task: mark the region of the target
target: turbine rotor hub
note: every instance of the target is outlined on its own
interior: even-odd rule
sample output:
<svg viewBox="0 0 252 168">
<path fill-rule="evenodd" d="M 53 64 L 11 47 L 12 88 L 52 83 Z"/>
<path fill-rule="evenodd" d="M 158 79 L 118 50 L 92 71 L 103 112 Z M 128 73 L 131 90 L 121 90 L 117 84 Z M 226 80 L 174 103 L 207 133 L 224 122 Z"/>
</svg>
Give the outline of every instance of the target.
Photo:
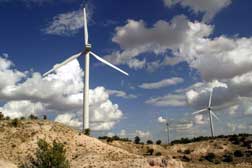
<svg viewBox="0 0 252 168">
<path fill-rule="evenodd" d="M 92 45 L 90 44 L 86 44 L 85 47 L 85 52 L 87 53 L 91 51 L 92 47 Z"/>
<path fill-rule="evenodd" d="M 209 112 L 211 109 L 211 107 L 208 107 Z"/>
</svg>

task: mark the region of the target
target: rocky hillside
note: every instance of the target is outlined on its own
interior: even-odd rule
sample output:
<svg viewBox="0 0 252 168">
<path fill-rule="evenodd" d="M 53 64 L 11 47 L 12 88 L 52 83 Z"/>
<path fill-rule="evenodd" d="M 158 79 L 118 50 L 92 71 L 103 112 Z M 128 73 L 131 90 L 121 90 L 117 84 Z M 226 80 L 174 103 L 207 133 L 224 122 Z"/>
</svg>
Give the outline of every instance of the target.
<svg viewBox="0 0 252 168">
<path fill-rule="evenodd" d="M 160 155 L 165 157 L 168 156 L 183 162 L 184 167 L 189 168 L 236 168 L 252 168 L 252 135 L 241 134 L 241 135 L 226 136 L 222 136 L 214 138 L 201 137 L 191 141 L 187 140 L 177 141 L 178 144 L 168 145 L 159 145 L 153 144 L 151 145 L 135 144 L 131 142 L 117 141 L 107 142 L 111 145 L 125 150 L 135 154 L 144 156 L 150 151 L 152 151 L 152 155 Z"/>
<path fill-rule="evenodd" d="M 37 148 L 37 142 L 39 139 L 43 139 L 50 143 L 55 140 L 65 145 L 67 154 L 67 158 L 70 162 L 71 167 L 76 168 L 90 168 L 94 167 L 99 168 L 99 167 L 108 168 L 141 168 L 156 167 L 183 168 L 182 163 L 168 156 L 156 157 L 145 157 L 102 142 L 95 138 L 89 137 L 82 134 L 76 130 L 61 124 L 43 120 L 22 120 L 14 123 L 13 120 L 0 120 L 0 168 L 14 168 L 25 162 L 29 156 L 33 156 Z"/>
</svg>

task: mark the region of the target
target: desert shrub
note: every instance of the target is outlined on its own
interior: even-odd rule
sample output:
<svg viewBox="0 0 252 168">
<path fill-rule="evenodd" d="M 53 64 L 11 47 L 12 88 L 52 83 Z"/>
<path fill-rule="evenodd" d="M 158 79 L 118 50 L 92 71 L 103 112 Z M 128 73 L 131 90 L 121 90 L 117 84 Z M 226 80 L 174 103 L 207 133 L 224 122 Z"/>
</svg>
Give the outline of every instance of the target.
<svg viewBox="0 0 252 168">
<path fill-rule="evenodd" d="M 25 120 L 25 117 L 20 117 L 20 120 Z"/>
<path fill-rule="evenodd" d="M 153 144 L 153 141 L 151 140 L 147 140 L 146 144 Z"/>
<path fill-rule="evenodd" d="M 243 157 L 244 155 L 241 150 L 237 150 L 234 152 L 234 156 L 237 157 Z"/>
<path fill-rule="evenodd" d="M 4 120 L 4 116 L 2 112 L 0 112 L 0 120 Z"/>
<path fill-rule="evenodd" d="M 38 118 L 38 117 L 32 114 L 29 116 L 29 119 L 33 120 L 37 120 Z"/>
<path fill-rule="evenodd" d="M 191 159 L 185 155 L 181 158 L 181 161 L 186 162 L 190 162 Z"/>
<path fill-rule="evenodd" d="M 214 163 L 217 164 L 221 164 L 221 161 L 216 159 L 215 161 L 214 159 Z"/>
<path fill-rule="evenodd" d="M 18 127 L 19 123 L 20 124 L 18 119 L 13 119 L 10 124 L 12 125 L 10 126 L 17 127 Z"/>
<path fill-rule="evenodd" d="M 221 161 L 226 162 L 232 162 L 233 160 L 233 156 L 230 154 L 226 154 L 223 156 L 223 160 Z"/>
<path fill-rule="evenodd" d="M 153 155 L 154 149 L 151 148 L 147 150 L 147 154 L 149 155 Z"/>
<path fill-rule="evenodd" d="M 191 150 L 190 149 L 186 149 L 184 152 L 184 154 L 190 154 L 191 152 Z"/>
<path fill-rule="evenodd" d="M 248 157 L 252 156 L 252 151 L 245 151 L 246 158 L 247 157 Z"/>
<path fill-rule="evenodd" d="M 137 135 L 134 140 L 135 145 L 136 144 L 139 144 L 140 143 L 140 139 Z"/>
<path fill-rule="evenodd" d="M 84 132 L 85 135 L 89 136 L 90 134 L 90 129 L 85 129 Z"/>
<path fill-rule="evenodd" d="M 162 141 L 161 140 L 157 140 L 156 143 L 157 145 L 161 145 Z"/>
<path fill-rule="evenodd" d="M 107 139 L 107 143 L 112 143 L 113 142 L 113 138 L 109 137 Z"/>
<path fill-rule="evenodd" d="M 10 117 L 8 116 L 3 119 L 7 120 L 10 120 Z"/>
<path fill-rule="evenodd" d="M 30 157 L 27 163 L 24 164 L 20 167 L 23 168 L 70 168 L 69 161 L 67 160 L 65 155 L 66 151 L 63 144 L 62 143 L 58 143 L 55 141 L 54 140 L 52 145 L 48 144 L 45 140 L 41 140 L 41 139 L 37 142 L 38 148 L 35 154 L 35 159 L 34 157 Z"/>
<path fill-rule="evenodd" d="M 47 115 L 43 115 L 43 120 L 47 120 Z"/>
<path fill-rule="evenodd" d="M 215 154 L 213 153 L 209 153 L 204 157 L 207 161 L 212 162 L 213 162 L 215 158 Z"/>
<path fill-rule="evenodd" d="M 160 152 L 158 152 L 154 155 L 157 156 L 161 156 L 163 154 Z"/>
</svg>

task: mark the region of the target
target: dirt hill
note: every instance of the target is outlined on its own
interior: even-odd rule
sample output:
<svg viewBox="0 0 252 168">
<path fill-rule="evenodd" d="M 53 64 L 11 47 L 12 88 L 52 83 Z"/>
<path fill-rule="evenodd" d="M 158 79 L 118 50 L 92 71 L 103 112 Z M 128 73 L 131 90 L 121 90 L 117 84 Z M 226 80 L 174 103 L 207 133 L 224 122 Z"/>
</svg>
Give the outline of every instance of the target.
<svg viewBox="0 0 252 168">
<path fill-rule="evenodd" d="M 106 168 L 141 168 L 156 167 L 183 168 L 182 163 L 168 156 L 152 157 L 145 157 L 108 144 L 102 142 L 98 139 L 86 136 L 75 130 L 62 124 L 41 120 L 23 120 L 13 125 L 11 120 L 2 120 L 0 123 L 0 168 L 14 168 L 25 162 L 29 156 L 33 156 L 37 148 L 37 142 L 39 139 L 43 139 L 50 143 L 55 140 L 64 144 L 67 152 L 67 157 L 70 162 L 71 167 L 76 168 L 90 168 L 94 167 L 99 168 L 101 167 Z"/>
<path fill-rule="evenodd" d="M 188 143 L 184 144 L 164 145 L 151 145 L 135 144 L 131 142 L 115 141 L 108 143 L 111 145 L 125 150 L 135 154 L 144 156 L 150 149 L 153 149 L 153 155 L 161 155 L 165 157 L 169 156 L 175 159 L 182 161 L 185 168 L 252 168 L 252 135 L 234 135 L 232 136 L 227 136 L 217 137 L 212 139 L 204 138 L 207 140 L 200 140 L 196 142 Z"/>
</svg>

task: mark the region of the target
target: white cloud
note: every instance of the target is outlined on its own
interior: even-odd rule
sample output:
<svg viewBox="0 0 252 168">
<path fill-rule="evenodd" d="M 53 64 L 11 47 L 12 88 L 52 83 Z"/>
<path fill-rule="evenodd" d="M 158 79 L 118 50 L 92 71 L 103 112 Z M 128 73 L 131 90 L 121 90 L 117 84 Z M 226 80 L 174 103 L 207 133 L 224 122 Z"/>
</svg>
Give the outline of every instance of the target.
<svg viewBox="0 0 252 168">
<path fill-rule="evenodd" d="M 171 22 L 167 22 L 163 20 L 159 20 L 153 27 L 147 27 L 143 20 L 138 21 L 132 20 L 128 20 L 127 24 L 123 26 L 116 28 L 116 32 L 112 40 L 114 42 L 120 45 L 123 50 L 122 52 L 118 51 L 113 52 L 113 53 L 105 58 L 107 59 L 115 64 L 129 64 L 139 55 L 143 53 L 149 52 L 153 52 L 157 54 L 164 53 L 167 49 L 172 48 L 176 48 L 183 41 L 186 36 L 186 33 L 189 27 L 186 17 L 181 15 L 182 16 L 177 16 L 173 18 Z M 141 66 L 142 68 L 145 66 Z"/>
<path fill-rule="evenodd" d="M 129 94 L 123 91 L 119 90 L 108 90 L 109 95 L 112 96 L 119 97 L 127 99 L 133 99 L 137 98 L 137 96 L 133 94 Z"/>
<path fill-rule="evenodd" d="M 6 58 L 0 57 L 0 73 L 1 79 L 5 82 L 0 85 L 0 99 L 7 102 L 0 108 L 3 114 L 13 118 L 31 115 L 29 114 L 42 115 L 52 113 L 57 115 L 55 120 L 57 121 L 65 123 L 75 127 L 79 127 L 82 117 L 82 95 L 83 81 L 82 83 L 83 72 L 77 60 L 71 62 L 65 66 L 57 70 L 55 74 L 51 74 L 43 79 L 39 73 L 23 73 L 15 69 L 14 65 Z M 123 114 L 118 105 L 114 104 L 110 101 L 108 91 L 103 87 L 99 87 L 90 90 L 90 121 L 104 121 L 101 123 L 91 123 L 91 129 L 96 130 L 107 130 L 112 128 L 122 118 Z"/>
<path fill-rule="evenodd" d="M 185 81 L 181 78 L 175 77 L 171 78 L 164 79 L 158 82 L 148 83 L 144 83 L 138 86 L 141 88 L 146 89 L 156 89 L 163 88 L 169 86 L 176 85 L 184 82 Z"/>
<path fill-rule="evenodd" d="M 144 132 L 146 131 L 136 130 L 135 133 L 135 135 L 141 138 L 146 139 L 151 137 L 151 133 L 148 131 Z"/>
<path fill-rule="evenodd" d="M 195 114 L 194 119 L 195 124 L 203 125 L 206 124 L 207 121 L 205 120 L 203 115 L 201 114 L 197 115 L 196 116 Z"/>
<path fill-rule="evenodd" d="M 161 123 L 166 123 L 168 121 L 166 119 L 161 116 L 159 117 L 158 118 L 158 122 Z"/>
<path fill-rule="evenodd" d="M 47 34 L 57 35 L 64 36 L 69 36 L 78 33 L 79 30 L 84 28 L 83 27 L 84 23 L 83 18 L 83 9 L 78 9 L 80 10 L 77 10 L 69 12 L 59 14 L 53 17 L 52 20 L 47 27 L 43 29 L 43 33 L 44 32 Z M 92 18 L 93 11 L 92 7 L 93 8 L 91 4 L 88 4 L 87 9 L 87 16 L 88 22 L 90 22 Z"/>
<path fill-rule="evenodd" d="M 209 21 L 220 11 L 224 8 L 230 5 L 233 2 L 230 0 L 163 0 L 166 6 L 170 7 L 176 4 L 180 4 L 183 7 L 188 7 L 196 14 L 200 12 L 205 14 L 204 15 L 203 20 L 205 21 Z"/>
<path fill-rule="evenodd" d="M 184 95 L 180 94 L 168 94 L 168 95 L 152 98 L 149 99 L 144 102 L 147 104 L 151 104 L 151 105 L 164 107 L 169 106 L 179 107 L 187 105 L 186 99 Z"/>
</svg>

